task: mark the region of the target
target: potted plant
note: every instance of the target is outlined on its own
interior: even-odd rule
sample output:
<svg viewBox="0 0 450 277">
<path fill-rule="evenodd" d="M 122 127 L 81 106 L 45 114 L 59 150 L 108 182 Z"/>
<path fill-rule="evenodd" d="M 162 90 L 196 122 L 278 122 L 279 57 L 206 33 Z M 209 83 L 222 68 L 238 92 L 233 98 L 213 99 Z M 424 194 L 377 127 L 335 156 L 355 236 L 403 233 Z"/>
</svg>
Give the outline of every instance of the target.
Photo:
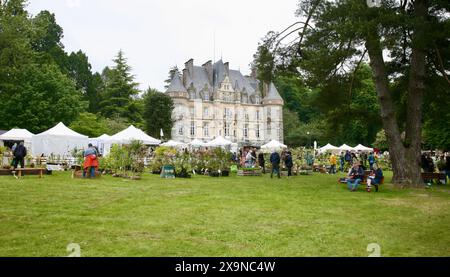
<svg viewBox="0 0 450 277">
<path fill-rule="evenodd" d="M 192 160 L 190 154 L 187 152 L 182 151 L 177 153 L 173 163 L 174 163 L 175 171 L 175 176 L 178 178 L 189 178 L 191 177 L 190 173 L 192 169 L 191 160 Z"/>
</svg>

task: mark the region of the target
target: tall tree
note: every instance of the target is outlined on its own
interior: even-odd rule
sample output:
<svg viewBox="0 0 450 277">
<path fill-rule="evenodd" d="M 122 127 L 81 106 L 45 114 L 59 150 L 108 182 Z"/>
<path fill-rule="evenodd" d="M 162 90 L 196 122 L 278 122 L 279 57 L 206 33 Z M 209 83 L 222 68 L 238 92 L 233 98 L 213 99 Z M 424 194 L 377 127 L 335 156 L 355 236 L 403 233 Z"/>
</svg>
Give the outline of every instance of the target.
<svg viewBox="0 0 450 277">
<path fill-rule="evenodd" d="M 101 93 L 100 111 L 103 116 L 110 118 L 117 117 L 117 116 L 132 119 L 136 116 L 137 111 L 134 106 L 133 101 L 139 92 L 137 88 L 138 84 L 134 81 L 134 77 L 131 73 L 131 68 L 128 64 L 121 49 L 114 60 L 115 65 L 112 69 L 106 68 L 103 73 L 103 78 L 105 83 L 103 91 Z"/>
<path fill-rule="evenodd" d="M 164 133 L 165 139 L 170 139 L 173 125 L 172 112 L 174 107 L 173 100 L 167 95 L 156 90 L 149 88 L 145 96 L 145 106 L 144 115 L 145 125 L 147 133 L 156 138 L 160 138 L 160 130 L 162 129 Z"/>
<path fill-rule="evenodd" d="M 429 93 L 426 80 L 433 76 L 446 77 L 442 64 L 448 65 L 448 56 L 444 56 L 448 47 L 450 2 L 441 0 L 401 0 L 383 1 L 380 7 L 367 8 L 366 1 L 354 0 L 328 1 L 312 0 L 301 0 L 300 6 L 311 7 L 300 12 L 307 19 L 295 43 L 279 47 L 279 41 L 265 46 L 275 54 L 275 66 L 297 71 L 318 83 L 329 83 L 336 79 L 351 80 L 347 93 L 352 94 L 353 77 L 360 66 L 361 62 L 369 57 L 380 108 L 380 114 L 388 142 L 394 173 L 393 182 L 402 187 L 423 185 L 420 174 L 421 132 L 422 128 L 423 100 L 425 92 Z M 427 61 L 435 58 L 439 53 L 441 58 L 440 68 L 436 66 L 427 67 Z M 384 53 L 388 53 L 391 60 L 385 60 Z M 401 120 L 400 110 L 404 110 L 404 120 Z M 406 132 L 403 140 L 400 135 L 402 131 Z M 402 96 L 395 95 L 398 91 Z M 398 102 L 394 99 L 403 99 Z"/>
<path fill-rule="evenodd" d="M 25 9 L 25 1 L 15 0 L 0 1 L 0 119 L 0 128 L 8 129 L 17 126 L 36 132 L 42 131 L 60 121 L 69 124 L 85 106 L 82 100 L 80 91 L 76 89 L 74 83 L 65 75 L 61 71 L 52 58 L 43 58 L 43 52 L 35 47 L 36 35 L 38 33 L 45 37 L 45 31 L 40 24 L 34 24 L 34 19 L 29 17 Z"/>
</svg>

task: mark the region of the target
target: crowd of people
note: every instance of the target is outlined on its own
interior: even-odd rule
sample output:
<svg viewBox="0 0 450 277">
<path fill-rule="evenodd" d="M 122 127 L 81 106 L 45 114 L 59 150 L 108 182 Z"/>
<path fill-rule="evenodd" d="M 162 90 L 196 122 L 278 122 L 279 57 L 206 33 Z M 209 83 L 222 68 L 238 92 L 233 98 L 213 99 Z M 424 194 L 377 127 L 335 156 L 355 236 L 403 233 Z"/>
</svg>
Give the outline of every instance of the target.
<svg viewBox="0 0 450 277">
<path fill-rule="evenodd" d="M 239 164 L 240 166 L 249 168 L 259 166 L 264 174 L 266 173 L 266 162 L 265 157 L 263 151 L 259 151 L 255 148 L 244 148 L 239 151 L 239 156 L 235 153 L 233 153 L 233 161 Z M 271 152 L 269 160 L 271 165 L 271 179 L 275 175 L 279 178 L 281 178 L 281 171 L 280 167 L 283 162 L 287 170 L 287 174 L 288 178 L 292 176 L 292 168 L 294 164 L 292 157 L 292 152 L 284 150 L 280 154 L 276 151 Z"/>
</svg>

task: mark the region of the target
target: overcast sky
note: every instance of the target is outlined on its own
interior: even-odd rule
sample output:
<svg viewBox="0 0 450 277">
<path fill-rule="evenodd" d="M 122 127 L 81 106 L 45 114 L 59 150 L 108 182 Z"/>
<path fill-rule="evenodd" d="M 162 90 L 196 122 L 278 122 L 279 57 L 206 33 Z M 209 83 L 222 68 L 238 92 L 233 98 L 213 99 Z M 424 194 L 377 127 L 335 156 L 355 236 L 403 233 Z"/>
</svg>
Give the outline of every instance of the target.
<svg viewBox="0 0 450 277">
<path fill-rule="evenodd" d="M 44 9 L 56 14 L 57 23 L 65 30 L 63 42 L 68 52 L 80 49 L 88 55 L 94 71 L 101 71 L 104 67 L 112 64 L 112 60 L 119 50 L 123 50 L 141 88 L 153 87 L 162 90 L 170 68 L 176 64 L 182 70 L 185 61 L 193 57 L 195 65 L 200 65 L 209 60 L 214 60 L 214 32 L 216 44 L 215 58 L 230 62 L 230 68 L 240 69 L 243 74 L 249 74 L 249 64 L 260 40 L 270 30 L 279 31 L 296 21 L 297 0 L 146 0 L 29 0 L 28 10 L 34 15 Z"/>
</svg>

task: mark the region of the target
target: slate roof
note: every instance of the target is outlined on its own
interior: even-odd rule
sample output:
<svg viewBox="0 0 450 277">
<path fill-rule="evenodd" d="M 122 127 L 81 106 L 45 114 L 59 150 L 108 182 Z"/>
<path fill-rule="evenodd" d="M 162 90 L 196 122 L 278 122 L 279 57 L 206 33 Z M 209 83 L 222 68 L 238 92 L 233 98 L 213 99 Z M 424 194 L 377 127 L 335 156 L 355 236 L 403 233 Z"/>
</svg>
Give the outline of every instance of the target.
<svg viewBox="0 0 450 277">
<path fill-rule="evenodd" d="M 187 91 L 183 84 L 179 74 L 176 72 L 173 77 L 171 82 L 166 92 L 187 92 Z"/>
<path fill-rule="evenodd" d="M 192 86 L 196 93 L 196 97 L 198 97 L 200 92 L 206 89 L 212 96 L 212 93 L 217 91 L 220 85 L 225 79 L 228 76 L 234 91 L 245 92 L 249 97 L 253 96 L 260 95 L 259 88 L 259 81 L 256 79 L 249 76 L 244 76 L 240 71 L 229 69 L 227 75 L 227 69 L 222 59 L 221 59 L 212 65 L 212 84 L 210 81 L 207 70 L 202 66 L 191 66 L 191 72 L 184 70 L 182 78 L 179 74 L 175 74 L 169 87 L 166 92 L 187 92 Z M 283 100 L 272 82 L 269 87 L 269 92 L 265 99 L 270 100 Z"/>
<path fill-rule="evenodd" d="M 279 93 L 278 92 L 274 84 L 272 82 L 269 87 L 269 90 L 267 96 L 263 99 L 266 100 L 283 100 Z"/>
</svg>

